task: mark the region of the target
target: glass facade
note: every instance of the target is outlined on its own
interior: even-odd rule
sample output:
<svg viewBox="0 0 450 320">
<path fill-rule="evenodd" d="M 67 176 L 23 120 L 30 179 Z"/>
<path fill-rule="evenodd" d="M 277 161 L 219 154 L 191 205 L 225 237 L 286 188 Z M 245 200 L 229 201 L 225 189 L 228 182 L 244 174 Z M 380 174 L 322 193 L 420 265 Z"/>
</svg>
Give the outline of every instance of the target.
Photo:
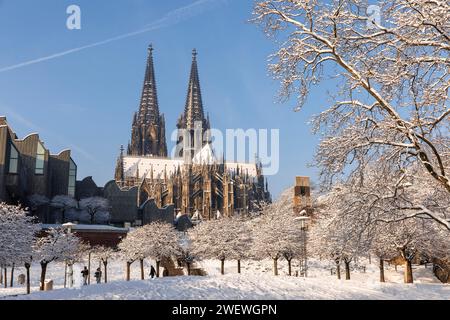
<svg viewBox="0 0 450 320">
<path fill-rule="evenodd" d="M 71 158 L 70 161 L 69 175 L 68 190 L 68 195 L 72 197 L 75 197 L 76 177 L 77 175 L 77 167 L 73 160 Z"/>
<path fill-rule="evenodd" d="M 13 144 L 11 142 L 10 147 L 10 151 L 9 164 L 8 173 L 13 174 L 17 174 L 18 172 L 18 168 L 19 154 L 17 150 Z"/>
<path fill-rule="evenodd" d="M 41 143 L 38 143 L 37 148 L 36 161 L 35 174 L 39 175 L 43 175 L 44 174 L 45 156 L 45 149 Z"/>
</svg>

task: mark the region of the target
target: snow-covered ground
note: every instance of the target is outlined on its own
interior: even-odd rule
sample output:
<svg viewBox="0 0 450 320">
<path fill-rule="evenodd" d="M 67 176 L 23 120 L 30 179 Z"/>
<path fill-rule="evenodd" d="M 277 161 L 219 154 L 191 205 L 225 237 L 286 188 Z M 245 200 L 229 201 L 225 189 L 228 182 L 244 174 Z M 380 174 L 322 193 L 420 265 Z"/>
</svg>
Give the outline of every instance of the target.
<svg viewBox="0 0 450 320">
<path fill-rule="evenodd" d="M 311 260 L 308 278 L 286 276 L 287 267 L 285 261 L 279 261 L 280 276 L 276 277 L 272 275 L 272 261 L 259 262 L 247 261 L 242 263 L 242 274 L 238 276 L 235 262 L 227 262 L 225 266 L 226 276 L 220 275 L 220 263 L 216 261 L 203 261 L 202 265 L 209 275 L 205 277 L 172 277 L 141 281 L 138 263 L 132 266 L 132 282 L 123 281 L 125 267 L 122 262 L 114 262 L 109 265 L 109 283 L 99 285 L 93 284 L 82 288 L 79 274 L 83 265 L 75 265 L 76 285 L 74 289 L 62 289 L 63 283 L 64 268 L 62 264 L 50 264 L 47 278 L 55 280 L 55 290 L 50 292 L 38 292 L 39 265 L 32 266 L 33 294 L 23 295 L 25 289 L 22 285 L 15 288 L 0 289 L 0 297 L 7 299 L 81 299 L 88 300 L 103 299 L 114 300 L 131 299 L 135 300 L 148 299 L 179 299 L 183 300 L 214 299 L 224 300 L 247 299 L 251 300 L 264 299 L 441 299 L 450 300 L 450 285 L 441 284 L 432 274 L 431 268 L 414 266 L 415 284 L 409 285 L 402 284 L 403 272 L 400 266 L 396 272 L 392 266 L 386 269 L 386 283 L 379 283 L 379 276 L 377 266 L 366 263 L 366 270 L 359 268 L 352 273 L 352 281 L 338 280 L 330 273 L 331 264 Z M 151 262 L 146 262 L 146 278 L 148 278 L 148 268 Z M 14 274 L 19 275 L 23 270 L 18 269 Z M 298 266 L 294 264 L 293 271 L 298 270 Z"/>
</svg>

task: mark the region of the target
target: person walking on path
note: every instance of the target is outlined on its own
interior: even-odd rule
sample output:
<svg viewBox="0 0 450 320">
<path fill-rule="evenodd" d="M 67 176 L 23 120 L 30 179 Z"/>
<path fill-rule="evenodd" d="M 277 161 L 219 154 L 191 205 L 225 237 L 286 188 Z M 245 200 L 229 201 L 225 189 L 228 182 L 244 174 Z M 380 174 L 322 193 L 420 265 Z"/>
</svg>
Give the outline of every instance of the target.
<svg viewBox="0 0 450 320">
<path fill-rule="evenodd" d="M 102 272 L 100 268 L 97 268 L 97 269 L 94 275 L 96 279 L 97 284 L 100 284 L 101 282 Z"/>
<path fill-rule="evenodd" d="M 89 271 L 85 265 L 84 268 L 81 272 L 81 273 L 83 277 L 83 285 L 87 285 L 89 275 Z"/>
<path fill-rule="evenodd" d="M 151 266 L 150 277 L 153 279 L 155 277 L 156 273 L 156 271 L 153 266 Z"/>
</svg>

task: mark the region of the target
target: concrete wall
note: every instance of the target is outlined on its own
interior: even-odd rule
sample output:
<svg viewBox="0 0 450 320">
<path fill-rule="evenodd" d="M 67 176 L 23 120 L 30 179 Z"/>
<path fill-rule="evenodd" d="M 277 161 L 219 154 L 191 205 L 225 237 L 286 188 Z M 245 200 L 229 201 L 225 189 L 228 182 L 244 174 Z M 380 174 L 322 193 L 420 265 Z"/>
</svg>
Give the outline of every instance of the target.
<svg viewBox="0 0 450 320">
<path fill-rule="evenodd" d="M 154 199 L 150 199 L 145 202 L 141 207 L 142 220 L 143 224 L 149 224 L 153 222 L 166 222 L 173 225 L 174 217 L 174 205 L 170 205 L 163 208 L 158 208 Z"/>
<path fill-rule="evenodd" d="M 109 181 L 105 186 L 103 191 L 104 193 L 104 197 L 108 199 L 110 203 L 111 208 L 110 212 L 111 218 L 111 223 L 115 225 L 123 225 L 124 222 L 128 222 L 133 223 L 138 219 L 138 209 L 137 204 L 138 192 L 138 188 L 134 187 L 130 189 L 125 190 L 121 190 L 115 181 Z"/>
</svg>

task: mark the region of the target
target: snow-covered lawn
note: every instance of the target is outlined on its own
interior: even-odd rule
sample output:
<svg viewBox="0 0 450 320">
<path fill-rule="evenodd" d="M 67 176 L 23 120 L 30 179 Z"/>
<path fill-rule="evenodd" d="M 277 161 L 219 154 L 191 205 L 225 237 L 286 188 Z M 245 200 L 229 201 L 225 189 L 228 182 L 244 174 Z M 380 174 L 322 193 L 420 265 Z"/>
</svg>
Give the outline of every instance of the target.
<svg viewBox="0 0 450 320">
<path fill-rule="evenodd" d="M 219 275 L 220 265 L 219 261 L 206 261 L 201 264 L 210 275 L 203 277 L 171 277 L 152 280 L 139 281 L 139 269 L 138 264 L 132 266 L 132 282 L 123 281 L 124 273 L 124 265 L 120 262 L 112 262 L 109 271 L 110 283 L 99 285 L 95 284 L 85 287 L 80 287 L 81 278 L 77 276 L 75 289 L 62 289 L 64 269 L 61 264 L 50 265 L 48 278 L 55 279 L 55 290 L 51 292 L 38 292 L 37 284 L 39 273 L 39 265 L 34 266 L 32 274 L 34 287 L 31 295 L 23 295 L 24 287 L 20 286 L 16 288 L 0 289 L 0 295 L 7 299 L 82 299 L 86 300 L 105 299 L 112 300 L 131 299 L 135 300 L 148 299 L 173 299 L 190 300 L 213 299 L 224 300 L 247 299 L 251 300 L 260 299 L 441 299 L 450 300 L 450 285 L 441 284 L 432 274 L 431 268 L 415 267 L 415 284 L 407 285 L 401 283 L 403 274 L 400 266 L 396 272 L 392 266 L 386 272 L 387 283 L 382 284 L 378 282 L 378 271 L 375 265 L 367 265 L 365 274 L 361 269 L 353 272 L 351 281 L 339 280 L 330 274 L 328 264 L 316 261 L 310 261 L 310 270 L 308 278 L 286 276 L 286 268 L 284 260 L 280 262 L 280 276 L 276 277 L 271 274 L 271 261 L 257 262 L 251 261 L 242 263 L 242 275 L 236 274 L 235 262 L 226 263 L 226 276 Z M 76 265 L 75 274 L 80 272 L 82 265 Z M 146 278 L 149 264 L 147 261 L 146 266 Z M 293 270 L 298 270 L 296 265 Z"/>
</svg>

